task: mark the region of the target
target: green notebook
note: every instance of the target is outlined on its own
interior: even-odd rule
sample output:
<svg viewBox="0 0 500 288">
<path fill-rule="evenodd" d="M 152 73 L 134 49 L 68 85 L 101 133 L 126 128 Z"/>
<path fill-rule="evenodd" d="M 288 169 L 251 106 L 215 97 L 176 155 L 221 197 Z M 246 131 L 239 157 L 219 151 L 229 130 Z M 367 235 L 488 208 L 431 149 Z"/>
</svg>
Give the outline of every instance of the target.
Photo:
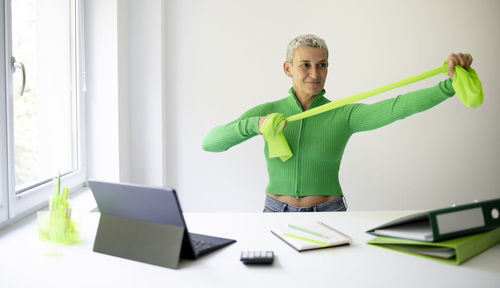
<svg viewBox="0 0 500 288">
<path fill-rule="evenodd" d="M 272 229 L 271 232 L 279 238 L 300 252 L 301 251 L 324 248 L 351 244 L 351 238 L 343 233 L 331 227 L 324 223 L 319 221 L 315 222 L 299 223 L 290 224 Z"/>
<path fill-rule="evenodd" d="M 433 259 L 452 264 L 458 265 L 477 255 L 500 242 L 500 227 L 489 231 L 438 242 L 429 242 L 387 237 L 381 236 L 373 239 L 367 242 L 369 244 L 382 247 L 401 252 Z"/>
</svg>

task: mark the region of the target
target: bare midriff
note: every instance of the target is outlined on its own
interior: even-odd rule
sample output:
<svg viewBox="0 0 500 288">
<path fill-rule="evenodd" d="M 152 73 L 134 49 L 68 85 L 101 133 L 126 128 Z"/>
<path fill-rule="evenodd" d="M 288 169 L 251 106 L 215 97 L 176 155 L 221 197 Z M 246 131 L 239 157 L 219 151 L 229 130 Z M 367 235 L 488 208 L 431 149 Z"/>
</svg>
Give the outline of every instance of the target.
<svg viewBox="0 0 500 288">
<path fill-rule="evenodd" d="M 290 205 L 297 207 L 308 207 L 321 204 L 338 198 L 342 196 L 339 195 L 327 196 L 315 195 L 298 197 L 287 195 L 282 195 L 266 194 L 270 197 Z"/>
</svg>

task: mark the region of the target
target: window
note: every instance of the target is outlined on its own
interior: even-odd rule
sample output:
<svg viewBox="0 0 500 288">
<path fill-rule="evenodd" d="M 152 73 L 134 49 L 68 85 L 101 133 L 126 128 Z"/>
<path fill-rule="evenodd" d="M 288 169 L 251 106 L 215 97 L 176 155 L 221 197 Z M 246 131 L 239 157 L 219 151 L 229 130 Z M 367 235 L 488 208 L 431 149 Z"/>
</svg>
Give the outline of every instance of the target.
<svg viewBox="0 0 500 288">
<path fill-rule="evenodd" d="M 0 34 L 0 39 L 5 56 L 0 63 L 4 68 L 0 78 L 2 119 L 0 118 L 0 149 L 1 168 L 0 183 L 2 191 L 0 199 L 0 221 L 15 217 L 20 214 L 28 213 L 47 203 L 52 187 L 52 179 L 60 174 L 64 186 L 75 189 L 85 181 L 83 109 L 84 76 L 83 32 L 82 6 L 81 0 L 2 0 L 2 13 L 4 21 L 1 25 L 5 34 Z"/>
</svg>

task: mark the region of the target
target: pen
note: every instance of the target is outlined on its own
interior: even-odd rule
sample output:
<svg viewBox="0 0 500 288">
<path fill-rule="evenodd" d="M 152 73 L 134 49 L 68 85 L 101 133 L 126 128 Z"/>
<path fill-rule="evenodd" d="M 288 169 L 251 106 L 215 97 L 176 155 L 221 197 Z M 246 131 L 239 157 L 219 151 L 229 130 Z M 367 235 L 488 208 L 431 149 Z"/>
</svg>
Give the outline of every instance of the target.
<svg viewBox="0 0 500 288">
<path fill-rule="evenodd" d="M 288 228 L 289 227 L 293 229 L 308 233 L 312 235 L 313 235 L 327 239 L 328 239 L 328 237 L 319 233 L 312 231 L 290 224 L 288 224 Z"/>
</svg>

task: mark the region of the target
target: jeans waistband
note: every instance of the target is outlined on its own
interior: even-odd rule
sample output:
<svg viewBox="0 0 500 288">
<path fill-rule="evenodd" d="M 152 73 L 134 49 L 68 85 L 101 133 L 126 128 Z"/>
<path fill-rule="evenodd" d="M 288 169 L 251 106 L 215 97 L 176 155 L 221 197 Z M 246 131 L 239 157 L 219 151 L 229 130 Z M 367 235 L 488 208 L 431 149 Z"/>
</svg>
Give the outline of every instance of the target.
<svg viewBox="0 0 500 288">
<path fill-rule="evenodd" d="M 341 195 L 341 196 L 337 198 L 324 203 L 319 204 L 306 207 L 297 207 L 283 202 L 266 195 L 265 203 L 264 212 L 315 212 L 338 211 L 346 211 L 347 206 L 345 202 L 345 197 Z"/>
</svg>

